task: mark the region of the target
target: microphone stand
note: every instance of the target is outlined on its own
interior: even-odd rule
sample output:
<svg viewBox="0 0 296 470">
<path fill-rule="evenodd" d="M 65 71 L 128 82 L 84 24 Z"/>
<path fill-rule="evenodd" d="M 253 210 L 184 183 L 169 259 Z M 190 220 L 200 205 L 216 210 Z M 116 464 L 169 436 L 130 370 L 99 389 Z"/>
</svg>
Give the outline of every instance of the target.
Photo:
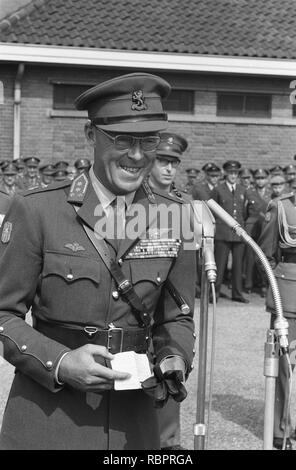
<svg viewBox="0 0 296 470">
<path fill-rule="evenodd" d="M 265 400 L 264 423 L 264 435 L 263 450 L 272 450 L 273 436 L 274 413 L 275 391 L 275 384 L 278 373 L 279 350 L 286 356 L 289 364 L 288 331 L 288 321 L 284 318 L 282 304 L 280 295 L 276 279 L 266 257 L 260 248 L 238 223 L 235 219 L 234 219 L 218 204 L 213 199 L 206 201 L 209 208 L 224 222 L 247 244 L 255 251 L 260 260 L 268 278 L 274 300 L 276 315 L 276 319 L 274 323 L 274 330 L 267 330 L 267 341 L 265 344 L 265 353 L 264 374 L 266 378 L 265 385 Z M 288 416 L 288 409 L 285 415 Z M 284 443 L 286 438 L 285 434 Z"/>
</svg>

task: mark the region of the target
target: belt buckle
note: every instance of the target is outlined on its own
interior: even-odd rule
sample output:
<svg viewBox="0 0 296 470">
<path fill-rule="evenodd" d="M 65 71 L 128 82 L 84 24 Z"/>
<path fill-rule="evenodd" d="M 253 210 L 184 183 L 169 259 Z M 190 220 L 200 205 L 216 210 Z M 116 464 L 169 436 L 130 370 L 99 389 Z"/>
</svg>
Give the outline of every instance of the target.
<svg viewBox="0 0 296 470">
<path fill-rule="evenodd" d="M 117 287 L 120 292 L 120 293 L 125 294 L 132 286 L 129 280 L 127 279 L 125 279 L 125 280 L 121 282 L 118 286 L 119 287 Z"/>
<path fill-rule="evenodd" d="M 84 329 L 85 332 L 90 338 L 98 332 L 100 330 L 96 327 L 91 326 L 88 326 L 84 327 Z"/>
<path fill-rule="evenodd" d="M 112 332 L 120 332 L 120 344 L 119 351 L 117 352 L 122 352 L 123 344 L 123 340 L 124 332 L 123 328 L 117 327 L 116 327 L 111 323 L 109 326 L 108 332 L 107 335 L 107 348 L 109 352 L 112 347 L 112 339 L 113 337 Z"/>
</svg>

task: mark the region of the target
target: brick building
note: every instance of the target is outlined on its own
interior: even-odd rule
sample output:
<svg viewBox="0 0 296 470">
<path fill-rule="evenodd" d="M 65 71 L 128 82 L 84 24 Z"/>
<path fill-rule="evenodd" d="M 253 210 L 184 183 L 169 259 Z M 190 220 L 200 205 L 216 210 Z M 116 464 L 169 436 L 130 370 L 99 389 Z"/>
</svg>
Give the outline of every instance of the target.
<svg viewBox="0 0 296 470">
<path fill-rule="evenodd" d="M 207 161 L 212 160 L 221 165 L 226 159 L 238 159 L 247 167 L 282 165 L 291 162 L 296 151 L 296 111 L 291 103 L 291 94 L 296 86 L 292 82 L 296 77 L 296 23 L 293 0 L 182 0 L 152 0 L 147 4 L 141 0 L 34 0 L 0 20 L 0 78 L 4 91 L 4 98 L 0 108 L 0 158 L 15 158 L 37 154 L 42 160 L 55 162 L 60 159 L 71 161 L 83 156 L 91 157 L 92 152 L 86 143 L 83 132 L 85 113 L 73 109 L 73 99 L 89 86 L 114 76 L 140 70 L 160 75 L 171 83 L 173 91 L 165 106 L 169 115 L 170 129 L 183 135 L 190 144 L 181 167 L 180 180 L 184 181 L 186 167 L 193 166 L 199 168 Z"/>
</svg>

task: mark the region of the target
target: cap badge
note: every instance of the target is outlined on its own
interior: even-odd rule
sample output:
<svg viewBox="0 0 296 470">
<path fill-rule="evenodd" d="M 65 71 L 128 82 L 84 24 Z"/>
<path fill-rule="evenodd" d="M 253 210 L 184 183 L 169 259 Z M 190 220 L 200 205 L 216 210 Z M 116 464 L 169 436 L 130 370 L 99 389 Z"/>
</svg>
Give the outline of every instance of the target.
<svg viewBox="0 0 296 470">
<path fill-rule="evenodd" d="M 143 91 L 141 90 L 137 90 L 133 92 L 132 97 L 132 104 L 131 109 L 134 110 L 140 111 L 148 109 L 147 108 L 147 106 L 144 101 L 145 99 L 143 95 Z"/>
<path fill-rule="evenodd" d="M 168 139 L 168 143 L 171 144 L 173 144 L 174 141 L 172 137 L 169 137 Z"/>
</svg>

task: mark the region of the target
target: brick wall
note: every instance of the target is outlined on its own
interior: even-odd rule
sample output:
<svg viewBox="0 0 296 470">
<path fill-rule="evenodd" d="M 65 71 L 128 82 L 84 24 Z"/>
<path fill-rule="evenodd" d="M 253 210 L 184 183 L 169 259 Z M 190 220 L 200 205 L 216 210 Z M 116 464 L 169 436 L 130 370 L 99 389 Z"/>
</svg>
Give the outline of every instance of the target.
<svg viewBox="0 0 296 470">
<path fill-rule="evenodd" d="M 269 167 L 276 164 L 284 165 L 291 162 L 296 151 L 296 127 L 292 119 L 288 80 L 248 78 L 186 74 L 161 73 L 163 77 L 169 80 L 173 87 L 196 89 L 195 115 L 192 119 L 188 118 L 184 121 L 172 120 L 169 125 L 169 129 L 182 135 L 188 140 L 189 146 L 184 156 L 177 181 L 178 185 L 186 181 L 185 169 L 189 166 L 201 167 L 207 161 L 214 161 L 221 166 L 226 159 L 239 159 L 246 167 L 257 168 L 261 166 Z M 71 162 L 82 156 L 92 157 L 92 149 L 87 145 L 83 130 L 85 119 L 77 117 L 49 117 L 53 106 L 53 80 L 69 81 L 79 81 L 93 84 L 103 81 L 121 73 L 128 73 L 128 70 L 113 72 L 106 69 L 95 69 L 46 66 L 34 66 L 26 65 L 22 85 L 21 118 L 21 154 L 25 157 L 35 154 L 45 161 L 56 161 L 62 159 Z M 255 90 L 271 92 L 273 96 L 273 118 L 277 118 L 279 122 L 287 125 L 276 125 L 234 122 L 216 122 L 216 89 L 223 90 Z M 1 151 L 0 158 L 12 158 L 13 152 L 13 89 L 17 66 L 3 63 L 0 70 L 0 79 L 4 85 L 5 98 L 3 106 L 0 103 L 0 144 Z"/>
</svg>

